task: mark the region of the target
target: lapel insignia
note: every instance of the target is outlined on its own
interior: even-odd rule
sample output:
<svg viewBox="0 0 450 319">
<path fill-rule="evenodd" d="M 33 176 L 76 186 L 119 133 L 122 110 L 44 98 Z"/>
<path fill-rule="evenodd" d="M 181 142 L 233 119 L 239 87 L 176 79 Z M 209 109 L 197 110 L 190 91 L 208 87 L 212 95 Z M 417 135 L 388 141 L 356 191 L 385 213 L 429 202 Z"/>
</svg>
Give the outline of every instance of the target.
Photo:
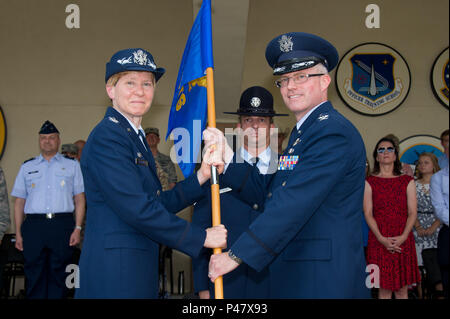
<svg viewBox="0 0 450 319">
<path fill-rule="evenodd" d="M 138 152 L 137 153 L 138 158 L 141 158 L 142 157 L 142 153 Z"/>
<path fill-rule="evenodd" d="M 329 116 L 328 114 L 321 114 L 318 118 L 319 121 L 327 120 Z"/>
<path fill-rule="evenodd" d="M 118 123 L 120 122 L 114 117 L 111 117 L 110 115 L 109 120 L 117 124 Z"/>
</svg>

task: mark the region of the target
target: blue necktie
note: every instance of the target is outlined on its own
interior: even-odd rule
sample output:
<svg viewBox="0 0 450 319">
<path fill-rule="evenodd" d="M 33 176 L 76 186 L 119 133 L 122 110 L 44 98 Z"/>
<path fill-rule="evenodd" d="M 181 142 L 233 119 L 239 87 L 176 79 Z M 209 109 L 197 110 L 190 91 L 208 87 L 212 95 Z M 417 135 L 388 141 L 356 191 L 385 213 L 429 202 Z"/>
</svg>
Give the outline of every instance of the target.
<svg viewBox="0 0 450 319">
<path fill-rule="evenodd" d="M 257 165 L 259 161 L 259 157 L 254 157 L 250 159 L 249 162 L 253 164 L 253 166 L 257 166 Z"/>
<path fill-rule="evenodd" d="M 298 133 L 297 130 L 297 126 L 295 125 L 291 132 L 290 136 L 286 149 L 290 148 L 296 138 Z"/>
<path fill-rule="evenodd" d="M 142 131 L 140 130 L 138 130 L 138 136 L 142 137 L 141 138 L 141 142 L 143 143 L 144 147 L 148 152 L 149 148 L 149 147 L 147 143 L 146 138 Z"/>
</svg>

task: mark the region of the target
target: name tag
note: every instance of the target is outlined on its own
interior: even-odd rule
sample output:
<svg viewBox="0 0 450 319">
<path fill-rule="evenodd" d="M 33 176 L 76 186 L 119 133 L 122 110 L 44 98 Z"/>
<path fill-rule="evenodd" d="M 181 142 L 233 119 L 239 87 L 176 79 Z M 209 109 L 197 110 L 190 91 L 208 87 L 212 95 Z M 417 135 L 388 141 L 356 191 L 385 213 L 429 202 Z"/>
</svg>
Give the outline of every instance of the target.
<svg viewBox="0 0 450 319">
<path fill-rule="evenodd" d="M 293 170 L 298 161 L 299 156 L 297 155 L 293 155 L 289 156 L 280 156 L 278 164 L 278 170 Z"/>
<path fill-rule="evenodd" d="M 140 158 L 135 158 L 135 162 L 137 165 L 148 166 L 148 161 L 144 159 Z"/>
</svg>

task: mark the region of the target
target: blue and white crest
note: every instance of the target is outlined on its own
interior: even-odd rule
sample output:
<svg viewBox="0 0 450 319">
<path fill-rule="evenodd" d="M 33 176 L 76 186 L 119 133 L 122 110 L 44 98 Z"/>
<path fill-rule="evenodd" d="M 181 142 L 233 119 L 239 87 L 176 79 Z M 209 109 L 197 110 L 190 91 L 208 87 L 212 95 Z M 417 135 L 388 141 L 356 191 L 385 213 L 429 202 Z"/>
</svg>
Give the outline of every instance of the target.
<svg viewBox="0 0 450 319">
<path fill-rule="evenodd" d="M 408 94 L 411 83 L 411 76 L 408 65 L 399 52 L 389 46 L 379 43 L 364 43 L 353 48 L 344 55 L 336 71 L 336 83 L 339 95 L 349 107 L 358 112 L 364 114 L 374 116 L 385 114 L 392 111 L 399 106 L 405 99 Z"/>
<path fill-rule="evenodd" d="M 355 92 L 373 101 L 375 101 L 384 96 L 392 92 L 395 88 L 394 76 L 393 74 L 395 59 L 391 54 L 356 54 L 351 59 L 353 70 L 352 87 Z"/>
</svg>

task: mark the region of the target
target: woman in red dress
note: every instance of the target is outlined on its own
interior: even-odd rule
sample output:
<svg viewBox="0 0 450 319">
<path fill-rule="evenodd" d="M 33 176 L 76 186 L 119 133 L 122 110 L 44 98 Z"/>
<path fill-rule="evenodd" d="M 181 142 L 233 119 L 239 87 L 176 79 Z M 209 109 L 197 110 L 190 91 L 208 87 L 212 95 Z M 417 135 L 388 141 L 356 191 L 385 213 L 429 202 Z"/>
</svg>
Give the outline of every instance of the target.
<svg viewBox="0 0 450 319">
<path fill-rule="evenodd" d="M 401 164 L 399 160 L 398 151 L 393 141 L 388 138 L 382 138 L 377 144 L 373 152 L 374 162 L 374 168 L 371 176 L 367 177 L 364 198 L 364 212 L 367 223 L 370 228 L 367 251 L 367 265 L 374 264 L 379 267 L 379 299 L 390 299 L 394 291 L 396 299 L 408 299 L 408 286 L 420 282 L 420 278 L 413 234 L 411 231 L 417 217 L 417 205 L 415 184 L 413 178 L 407 175 L 401 175 Z"/>
</svg>

